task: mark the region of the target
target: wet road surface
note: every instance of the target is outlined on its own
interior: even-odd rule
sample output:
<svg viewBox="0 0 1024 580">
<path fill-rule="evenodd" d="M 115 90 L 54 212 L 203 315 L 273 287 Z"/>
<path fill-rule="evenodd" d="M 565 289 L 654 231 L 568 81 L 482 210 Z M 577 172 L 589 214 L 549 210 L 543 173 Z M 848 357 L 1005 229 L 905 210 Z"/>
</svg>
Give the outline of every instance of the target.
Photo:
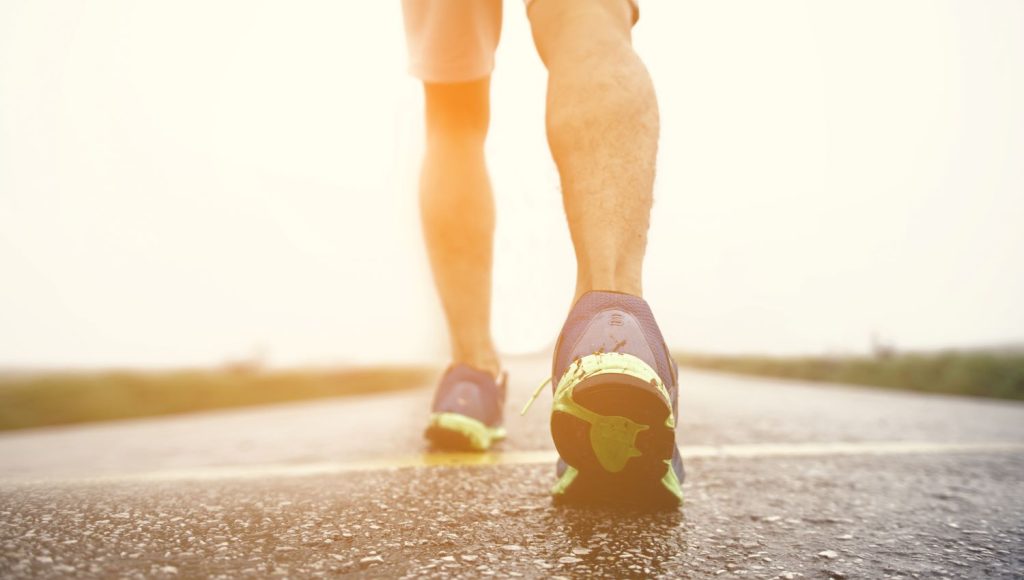
<svg viewBox="0 0 1024 580">
<path fill-rule="evenodd" d="M 426 455 L 420 437 L 430 386 L 404 393 L 85 426 L 0 434 L 0 577 L 171 577 L 464 576 L 850 578 L 975 577 L 1024 577 L 1024 404 L 684 372 L 680 438 L 687 467 L 685 507 L 665 514 L 553 506 L 547 492 L 554 479 L 543 398 L 524 419 L 515 413 L 545 373 L 544 361 L 522 360 L 511 364 L 513 383 L 507 410 L 509 438 L 499 452 L 482 456 Z"/>
</svg>

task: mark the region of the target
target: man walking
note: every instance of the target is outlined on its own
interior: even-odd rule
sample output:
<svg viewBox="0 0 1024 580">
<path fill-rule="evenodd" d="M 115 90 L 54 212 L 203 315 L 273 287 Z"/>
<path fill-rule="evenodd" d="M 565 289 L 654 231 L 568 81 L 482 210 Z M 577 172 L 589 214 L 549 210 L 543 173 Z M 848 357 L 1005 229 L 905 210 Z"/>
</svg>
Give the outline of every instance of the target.
<svg viewBox="0 0 1024 580">
<path fill-rule="evenodd" d="M 561 330 L 553 357 L 551 381 L 555 393 L 550 428 L 560 458 L 553 492 L 557 499 L 592 501 L 622 500 L 676 506 L 681 500 L 682 463 L 675 442 L 678 391 L 677 370 L 650 309 L 642 297 L 641 276 L 649 223 L 659 127 L 658 110 L 651 77 L 632 47 L 631 32 L 640 12 L 634 0 L 525 0 L 535 45 L 548 71 L 546 123 L 549 146 L 560 175 L 565 210 L 576 255 L 577 277 L 574 304 Z M 427 139 L 420 184 L 421 213 L 430 262 L 450 332 L 452 361 L 435 394 L 427 435 L 439 447 L 485 450 L 501 437 L 506 381 L 489 331 L 494 204 L 483 150 L 489 123 L 489 84 L 501 27 L 501 0 L 402 0 L 413 74 L 424 82 Z"/>
</svg>

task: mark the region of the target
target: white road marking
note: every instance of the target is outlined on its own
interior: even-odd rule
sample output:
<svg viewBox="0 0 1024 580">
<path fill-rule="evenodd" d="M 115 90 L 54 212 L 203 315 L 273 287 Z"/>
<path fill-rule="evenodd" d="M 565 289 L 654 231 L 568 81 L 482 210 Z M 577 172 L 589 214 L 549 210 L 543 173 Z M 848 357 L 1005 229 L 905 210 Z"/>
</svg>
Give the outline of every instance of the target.
<svg viewBox="0 0 1024 580">
<path fill-rule="evenodd" d="M 558 456 L 553 450 L 475 453 L 431 453 L 349 462 L 333 462 L 291 463 L 197 467 L 146 472 L 86 477 L 0 478 L 0 485 L 149 482 L 198 481 L 316 476 L 359 472 L 395 470 L 408 468 L 475 467 L 502 465 L 525 465 L 554 463 Z M 744 444 L 713 446 L 681 446 L 683 459 L 702 458 L 746 458 L 867 455 L 932 454 L 997 452 L 1024 452 L 1024 442 L 945 443 L 882 441 L 883 442 L 786 443 Z"/>
</svg>

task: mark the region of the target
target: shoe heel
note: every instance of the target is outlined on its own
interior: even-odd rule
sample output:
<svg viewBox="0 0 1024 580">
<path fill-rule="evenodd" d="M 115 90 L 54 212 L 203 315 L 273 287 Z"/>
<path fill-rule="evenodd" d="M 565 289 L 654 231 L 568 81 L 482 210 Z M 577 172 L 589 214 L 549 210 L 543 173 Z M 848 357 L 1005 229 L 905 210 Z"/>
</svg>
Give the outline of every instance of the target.
<svg viewBox="0 0 1024 580">
<path fill-rule="evenodd" d="M 658 374 L 644 361 L 632 355 L 612 352 L 588 355 L 576 360 L 561 378 L 555 390 L 551 422 L 552 436 L 560 456 L 581 475 L 603 479 L 659 481 L 666 475 L 666 467 L 673 455 L 675 422 L 668 393 Z"/>
</svg>

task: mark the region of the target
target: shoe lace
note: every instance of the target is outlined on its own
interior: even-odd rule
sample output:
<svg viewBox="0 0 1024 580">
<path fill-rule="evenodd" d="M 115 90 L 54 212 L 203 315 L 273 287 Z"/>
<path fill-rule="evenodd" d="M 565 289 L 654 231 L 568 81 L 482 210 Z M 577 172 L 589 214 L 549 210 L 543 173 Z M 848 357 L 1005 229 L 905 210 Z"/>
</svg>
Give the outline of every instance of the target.
<svg viewBox="0 0 1024 580">
<path fill-rule="evenodd" d="M 548 377 L 536 388 L 532 395 L 523 408 L 520 414 L 522 416 L 524 416 L 535 401 L 539 396 L 544 387 L 551 383 L 551 377 Z"/>
</svg>

